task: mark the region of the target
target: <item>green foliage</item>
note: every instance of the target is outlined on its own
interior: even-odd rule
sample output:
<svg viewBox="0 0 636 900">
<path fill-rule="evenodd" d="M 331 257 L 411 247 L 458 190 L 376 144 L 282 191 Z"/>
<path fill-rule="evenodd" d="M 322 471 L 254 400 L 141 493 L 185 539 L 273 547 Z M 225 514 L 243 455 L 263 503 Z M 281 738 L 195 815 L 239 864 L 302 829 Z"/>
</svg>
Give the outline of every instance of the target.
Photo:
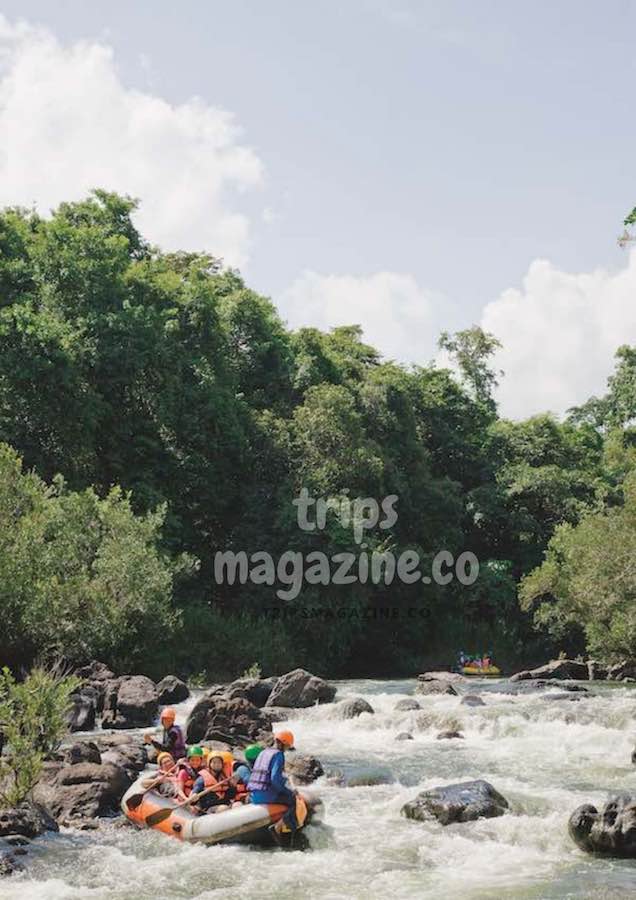
<svg viewBox="0 0 636 900">
<path fill-rule="evenodd" d="M 67 730 L 67 715 L 69 710 L 71 694 L 78 688 L 79 680 L 72 676 L 64 676 L 54 669 L 34 668 L 23 681 L 17 681 L 6 666 L 0 672 L 0 727 L 6 747 L 0 758 L 0 797 L 7 806 L 16 806 L 27 797 L 39 780 L 43 763 L 58 747 Z"/>
<path fill-rule="evenodd" d="M 493 408 L 492 391 L 498 385 L 497 375 L 504 374 L 493 372 L 489 364 L 490 358 L 501 345 L 495 336 L 482 330 L 478 325 L 458 332 L 453 337 L 447 332 L 442 332 L 439 339 L 439 348 L 447 351 L 457 364 L 463 380 L 468 384 L 476 401 L 488 408 Z"/>
</svg>

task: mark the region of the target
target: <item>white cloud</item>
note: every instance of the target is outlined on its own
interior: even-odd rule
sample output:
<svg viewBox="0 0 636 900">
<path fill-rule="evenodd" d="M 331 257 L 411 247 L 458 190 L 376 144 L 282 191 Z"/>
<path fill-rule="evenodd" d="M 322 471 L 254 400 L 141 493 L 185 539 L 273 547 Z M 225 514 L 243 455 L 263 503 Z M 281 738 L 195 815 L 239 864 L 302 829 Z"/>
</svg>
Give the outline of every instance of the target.
<svg viewBox="0 0 636 900">
<path fill-rule="evenodd" d="M 623 343 L 636 343 L 636 251 L 632 251 L 625 268 L 613 274 L 601 269 L 588 273 L 573 274 L 561 271 L 545 260 L 536 260 L 530 265 L 521 290 L 509 289 L 485 307 L 480 323 L 484 329 L 495 334 L 504 345 L 493 362 L 506 373 L 498 391 L 501 414 L 512 417 L 524 417 L 547 409 L 561 415 L 569 407 L 579 405 L 592 395 L 604 392 L 608 375 L 613 371 L 615 350 Z"/>
<path fill-rule="evenodd" d="M 291 327 L 312 326 L 325 330 L 338 325 L 358 324 L 363 327 L 365 340 L 382 351 L 386 357 L 402 361 L 424 363 L 428 362 L 433 344 L 431 328 L 431 309 L 437 298 L 433 293 L 420 288 L 412 276 L 393 272 L 380 272 L 367 276 L 337 275 L 322 275 L 307 270 L 280 297 L 281 312 Z"/>
<path fill-rule="evenodd" d="M 0 204 L 36 205 L 45 212 L 63 200 L 79 198 L 96 186 L 140 197 L 143 205 L 136 221 L 146 237 L 169 248 L 204 249 L 221 256 L 231 265 L 244 264 L 249 248 L 249 220 L 235 208 L 236 193 L 260 185 L 263 165 L 254 151 L 240 143 L 240 133 L 231 114 L 196 97 L 176 106 L 157 96 L 126 87 L 119 78 L 110 47 L 92 42 L 79 42 L 65 48 L 49 31 L 22 23 L 11 25 L 0 15 Z"/>
</svg>

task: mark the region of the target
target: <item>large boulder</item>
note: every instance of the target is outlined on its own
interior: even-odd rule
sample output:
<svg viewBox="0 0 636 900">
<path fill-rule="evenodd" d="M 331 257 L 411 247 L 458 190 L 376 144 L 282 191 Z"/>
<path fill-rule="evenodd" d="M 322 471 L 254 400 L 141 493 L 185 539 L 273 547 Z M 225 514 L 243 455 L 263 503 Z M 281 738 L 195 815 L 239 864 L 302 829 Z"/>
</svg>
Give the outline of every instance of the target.
<svg viewBox="0 0 636 900">
<path fill-rule="evenodd" d="M 124 734 L 98 736 L 96 742 L 101 754 L 101 762 L 110 763 L 124 769 L 127 775 L 133 780 L 147 765 L 156 758 L 156 753 L 150 745 L 143 743 L 140 739 Z"/>
<path fill-rule="evenodd" d="M 365 713 L 374 714 L 374 709 L 365 699 L 357 697 L 341 701 L 334 708 L 338 717 L 344 719 L 350 719 L 355 718 Z"/>
<path fill-rule="evenodd" d="M 0 838 L 9 835 L 21 835 L 30 839 L 37 837 L 48 831 L 59 831 L 58 825 L 49 812 L 42 804 L 34 802 L 24 802 L 16 807 L 0 809 Z"/>
<path fill-rule="evenodd" d="M 467 782 L 436 787 L 422 792 L 413 800 L 408 802 L 402 807 L 401 812 L 406 818 L 422 821 L 428 821 L 435 818 L 444 826 L 457 822 L 469 822 L 483 817 L 489 818 L 503 815 L 509 805 L 503 796 L 489 783 L 483 780 L 476 780 Z"/>
<path fill-rule="evenodd" d="M 396 703 L 394 709 L 397 712 L 404 712 L 417 710 L 422 709 L 420 705 L 415 699 L 409 698 L 403 698 Z"/>
<path fill-rule="evenodd" d="M 116 683 L 110 682 L 106 692 L 104 713 L 102 721 L 102 728 L 134 728 L 151 726 L 155 721 L 158 714 L 158 694 L 154 683 L 144 675 L 122 676 Z"/>
<path fill-rule="evenodd" d="M 99 661 L 95 660 L 88 664 L 75 670 L 75 675 L 80 678 L 86 681 L 111 681 L 115 679 L 115 674 L 109 669 L 107 665 Z"/>
<path fill-rule="evenodd" d="M 600 812 L 595 806 L 588 804 L 578 807 L 571 815 L 568 824 L 569 834 L 578 847 L 588 852 L 602 854 L 614 857 L 636 859 L 636 794 L 623 793 L 605 803 Z"/>
<path fill-rule="evenodd" d="M 225 695 L 230 699 L 242 698 L 247 700 L 254 705 L 260 708 L 265 706 L 278 680 L 275 676 L 270 678 L 245 678 L 237 679 L 228 686 L 225 691 Z"/>
<path fill-rule="evenodd" d="M 420 674 L 417 676 L 419 681 L 446 681 L 452 683 L 465 682 L 469 680 L 463 675 L 459 673 L 441 670 L 439 671 L 431 671 Z"/>
<path fill-rule="evenodd" d="M 77 741 L 64 749 L 63 753 L 64 761 L 70 765 L 76 765 L 84 762 L 101 763 L 101 756 L 100 751 L 96 743 L 92 741 Z"/>
<path fill-rule="evenodd" d="M 314 781 L 324 775 L 324 770 L 320 761 L 314 756 L 299 754 L 291 754 L 286 757 L 285 768 L 286 773 L 290 775 L 294 784 L 305 785 Z"/>
<path fill-rule="evenodd" d="M 188 699 L 190 695 L 190 691 L 186 683 L 174 675 L 167 675 L 157 684 L 156 689 L 158 697 L 158 704 L 162 706 L 179 703 Z"/>
<path fill-rule="evenodd" d="M 200 699 L 191 712 L 186 725 L 186 738 L 189 743 L 196 743 L 203 740 L 214 740 L 226 742 L 232 745 L 244 745 L 266 737 L 272 730 L 269 717 L 256 706 L 243 698 L 230 699 L 213 692 Z"/>
<path fill-rule="evenodd" d="M 38 801 L 44 803 L 58 822 L 65 823 L 83 819 L 114 815 L 118 812 L 120 799 L 133 781 L 123 768 L 112 763 L 106 762 L 101 764 L 86 762 L 73 765 L 53 766 L 46 768 L 42 778 L 35 790 L 34 795 Z"/>
<path fill-rule="evenodd" d="M 621 662 L 610 666 L 607 671 L 607 680 L 617 680 L 636 679 L 636 661 L 632 660 L 625 660 Z"/>
<path fill-rule="evenodd" d="M 510 681 L 515 682 L 527 680 L 563 679 L 582 680 L 588 680 L 589 675 L 587 663 L 581 662 L 574 660 L 560 659 L 551 661 L 545 665 L 531 670 L 525 670 L 517 673 L 511 676 Z"/>
<path fill-rule="evenodd" d="M 298 668 L 280 677 L 270 694 L 265 705 L 272 706 L 303 708 L 309 707 L 319 703 L 327 703 L 333 701 L 336 693 L 336 687 L 318 677 L 313 675 L 305 670 Z"/>
<path fill-rule="evenodd" d="M 442 694 L 457 695 L 457 692 L 451 683 L 445 680 L 429 680 L 418 682 L 415 687 L 415 693 L 425 695 L 437 695 Z"/>
<path fill-rule="evenodd" d="M 75 693 L 71 695 L 71 705 L 67 717 L 68 727 L 71 732 L 86 731 L 95 729 L 97 713 L 100 697 L 99 691 L 91 685 L 82 685 Z"/>
</svg>

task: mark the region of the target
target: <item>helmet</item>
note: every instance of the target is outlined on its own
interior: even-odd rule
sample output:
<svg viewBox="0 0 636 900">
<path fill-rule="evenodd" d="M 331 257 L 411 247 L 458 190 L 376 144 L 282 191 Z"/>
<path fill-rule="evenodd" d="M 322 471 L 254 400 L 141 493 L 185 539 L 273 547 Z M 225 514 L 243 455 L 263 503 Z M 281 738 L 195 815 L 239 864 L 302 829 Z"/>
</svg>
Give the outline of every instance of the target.
<svg viewBox="0 0 636 900">
<path fill-rule="evenodd" d="M 256 744 L 252 744 L 245 748 L 244 753 L 245 759 L 249 762 L 254 762 L 263 749 L 262 745 Z"/>
<path fill-rule="evenodd" d="M 174 708 L 170 707 L 165 707 L 160 714 L 160 721 L 162 722 L 166 721 L 167 722 L 174 723 L 176 716 L 176 712 Z"/>
<path fill-rule="evenodd" d="M 196 745 L 189 748 L 187 754 L 188 760 L 194 757 L 198 757 L 203 758 L 204 756 L 204 749 L 200 746 Z"/>
<path fill-rule="evenodd" d="M 164 761 L 168 760 L 174 766 L 174 759 L 171 753 L 163 751 L 158 754 L 157 759 L 157 763 L 160 767 Z"/>
<path fill-rule="evenodd" d="M 293 733 L 287 730 L 284 730 L 279 732 L 274 735 L 275 739 L 285 746 L 287 749 L 291 750 L 295 749 L 294 746 L 294 738 Z"/>
<path fill-rule="evenodd" d="M 234 757 L 232 752 L 228 751 L 221 751 L 217 754 L 222 758 L 225 765 L 229 765 L 231 766 L 234 762 Z"/>
</svg>

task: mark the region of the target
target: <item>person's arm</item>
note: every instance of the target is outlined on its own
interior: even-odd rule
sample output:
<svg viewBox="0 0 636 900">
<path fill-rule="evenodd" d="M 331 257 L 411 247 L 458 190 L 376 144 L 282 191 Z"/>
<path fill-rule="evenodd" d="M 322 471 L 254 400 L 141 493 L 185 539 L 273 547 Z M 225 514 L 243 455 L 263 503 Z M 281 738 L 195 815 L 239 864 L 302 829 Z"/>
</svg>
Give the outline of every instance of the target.
<svg viewBox="0 0 636 900">
<path fill-rule="evenodd" d="M 270 774 L 270 778 L 272 786 L 278 793 L 289 799 L 295 797 L 295 792 L 291 790 L 284 774 L 284 754 L 280 751 L 273 759 Z"/>
</svg>

